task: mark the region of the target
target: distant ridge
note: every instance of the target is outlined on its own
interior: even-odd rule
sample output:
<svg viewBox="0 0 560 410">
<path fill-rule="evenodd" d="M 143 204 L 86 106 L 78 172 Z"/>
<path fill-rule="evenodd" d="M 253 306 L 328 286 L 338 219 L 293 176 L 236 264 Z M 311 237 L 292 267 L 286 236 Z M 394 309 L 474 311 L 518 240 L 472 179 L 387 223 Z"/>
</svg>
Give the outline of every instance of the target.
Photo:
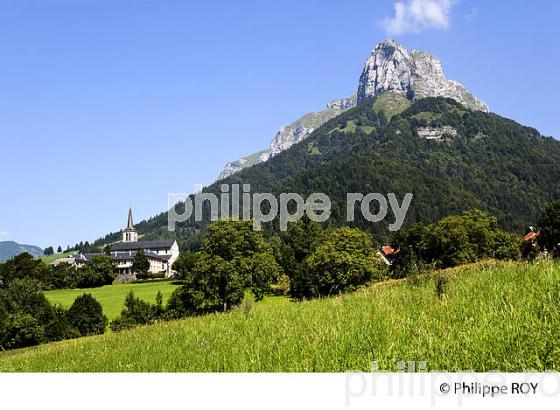
<svg viewBox="0 0 560 410">
<path fill-rule="evenodd" d="M 19 244 L 13 241 L 4 241 L 0 243 L 0 262 L 4 262 L 22 253 L 27 252 L 34 256 L 38 257 L 43 255 L 43 249 L 37 246 L 29 245 Z"/>
</svg>

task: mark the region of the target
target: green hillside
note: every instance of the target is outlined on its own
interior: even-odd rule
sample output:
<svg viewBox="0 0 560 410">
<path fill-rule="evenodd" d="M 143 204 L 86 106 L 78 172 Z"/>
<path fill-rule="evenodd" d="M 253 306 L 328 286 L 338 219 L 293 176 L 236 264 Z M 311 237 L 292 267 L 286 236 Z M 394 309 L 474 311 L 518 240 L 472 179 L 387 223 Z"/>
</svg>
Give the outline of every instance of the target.
<svg viewBox="0 0 560 410">
<path fill-rule="evenodd" d="M 429 98 L 418 101 L 408 108 L 405 101 L 400 102 L 392 95 L 383 94 L 328 121 L 306 139 L 268 161 L 244 170 L 204 190 L 219 193 L 219 183 L 250 183 L 252 192 L 296 192 L 305 196 L 317 191 L 328 194 L 332 201 L 332 213 L 329 223 L 336 226 L 345 224 L 346 194 L 350 192 L 394 192 L 401 199 L 407 191 L 415 195 L 404 226 L 420 221 L 427 223 L 436 221 L 447 215 L 478 208 L 496 216 L 502 228 L 519 234 L 528 225 L 535 223 L 544 204 L 560 197 L 560 142 L 550 137 L 542 137 L 538 131 L 497 115 L 468 109 L 451 99 Z M 167 231 L 167 212 L 142 222 L 136 227 L 148 237 L 177 237 L 183 249 L 197 247 L 200 243 L 200 230 L 208 223 L 185 222 L 173 233 Z M 456 136 L 445 136 L 438 141 L 419 137 L 418 130 L 424 127 L 440 128 L 451 127 L 457 132 Z M 374 233 L 378 240 L 387 241 L 390 234 L 386 223 L 372 224 L 363 220 L 356 220 L 354 225 Z M 98 245 L 115 240 L 114 234 L 95 243 Z M 386 110 L 391 110 L 394 115 L 388 123 Z"/>
<path fill-rule="evenodd" d="M 40 259 L 47 264 L 49 264 L 61 258 L 72 256 L 76 252 L 66 252 L 62 253 L 58 253 L 51 255 L 44 255 L 39 257 L 39 259 Z"/>
<path fill-rule="evenodd" d="M 560 265 L 548 261 L 534 264 L 483 262 L 443 272 L 448 281 L 429 276 L 378 284 L 345 296 L 305 302 L 294 302 L 276 298 L 253 304 L 245 304 L 230 313 L 215 314 L 139 328 L 125 332 L 59 342 L 33 348 L 0 353 L 0 371 L 24 371 L 135 372 L 139 371 L 224 372 L 336 372 L 352 370 L 370 371 L 373 360 L 377 361 L 381 369 L 396 371 L 399 361 L 425 362 L 428 370 L 457 371 L 462 370 L 483 371 L 498 370 L 510 372 L 560 370 L 560 352 L 557 342 L 560 338 Z"/>
</svg>

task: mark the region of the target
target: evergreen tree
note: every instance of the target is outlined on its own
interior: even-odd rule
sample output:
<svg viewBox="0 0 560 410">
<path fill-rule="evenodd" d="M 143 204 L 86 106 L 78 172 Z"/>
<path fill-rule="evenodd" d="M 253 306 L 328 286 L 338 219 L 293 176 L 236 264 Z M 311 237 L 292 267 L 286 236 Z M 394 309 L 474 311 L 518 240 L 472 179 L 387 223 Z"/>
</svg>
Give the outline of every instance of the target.
<svg viewBox="0 0 560 410">
<path fill-rule="evenodd" d="M 549 204 L 542 213 L 539 223 L 540 233 L 538 240 L 540 248 L 549 251 L 556 257 L 560 256 L 560 199 Z"/>
<path fill-rule="evenodd" d="M 139 279 L 146 279 L 149 275 L 150 264 L 149 260 L 145 254 L 143 248 L 137 251 L 135 256 L 133 260 L 132 269 Z"/>
<path fill-rule="evenodd" d="M 108 322 L 107 318 L 103 314 L 102 307 L 100 303 L 91 296 L 91 294 L 83 294 L 75 299 L 68 312 L 69 321 L 79 332 L 82 336 L 86 336 L 99 334 L 103 334 Z"/>
</svg>

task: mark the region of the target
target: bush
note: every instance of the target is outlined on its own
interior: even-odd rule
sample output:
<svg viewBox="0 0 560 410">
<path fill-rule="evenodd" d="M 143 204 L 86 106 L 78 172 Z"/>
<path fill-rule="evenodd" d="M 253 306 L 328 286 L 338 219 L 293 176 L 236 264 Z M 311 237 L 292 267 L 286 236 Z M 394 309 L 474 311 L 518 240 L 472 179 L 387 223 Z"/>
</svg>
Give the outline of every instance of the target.
<svg viewBox="0 0 560 410">
<path fill-rule="evenodd" d="M 70 288 L 74 286 L 75 284 L 76 269 L 72 267 L 67 263 L 61 263 L 56 266 L 50 266 L 50 276 L 48 281 L 45 287 L 49 289 L 57 289 Z"/>
<path fill-rule="evenodd" d="M 95 271 L 91 266 L 85 265 L 85 266 L 77 270 L 76 274 L 75 287 L 84 289 L 88 288 L 92 288 L 104 286 L 106 284 L 102 273 Z"/>
<path fill-rule="evenodd" d="M 20 312 L 16 312 L 6 317 L 4 321 L 0 325 L 0 347 L 3 349 L 12 349 L 33 346 L 47 341 L 45 334 L 45 330 L 37 318 L 29 314 Z"/>
<path fill-rule="evenodd" d="M 541 253 L 541 249 L 537 242 L 532 240 L 530 241 L 526 241 L 522 243 L 521 248 L 521 254 L 522 258 L 526 260 L 531 261 L 535 260 L 539 255 Z"/>
<path fill-rule="evenodd" d="M 67 313 L 62 307 L 53 307 L 42 293 L 37 292 L 37 282 L 30 279 L 17 279 L 10 282 L 5 289 L 0 289 L 0 349 L 10 349 L 31 346 L 51 341 L 61 340 L 77 336 L 68 320 Z"/>
<path fill-rule="evenodd" d="M 111 285 L 116 277 L 116 266 L 111 256 L 105 255 L 97 255 L 92 257 L 90 261 L 86 264 L 94 271 L 98 273 L 101 277 L 104 285 Z"/>
<path fill-rule="evenodd" d="M 125 303 L 125 308 L 118 317 L 111 322 L 110 328 L 114 331 L 119 331 L 140 325 L 145 325 L 153 323 L 157 320 L 162 319 L 164 314 L 163 303 L 163 298 L 161 292 L 158 292 L 156 299 L 156 303 L 153 305 L 139 298 L 135 297 L 132 291 L 126 296 Z"/>
<path fill-rule="evenodd" d="M 110 324 L 110 329 L 114 332 L 118 332 L 129 329 L 133 328 L 139 325 L 133 318 L 125 316 L 119 316 L 111 321 Z"/>
<path fill-rule="evenodd" d="M 146 272 L 148 273 L 144 273 L 140 274 L 141 273 L 136 274 L 137 280 L 137 282 L 142 282 L 150 280 L 166 279 L 166 274 L 163 272 L 154 273 Z"/>
<path fill-rule="evenodd" d="M 271 285 L 271 292 L 273 295 L 280 296 L 288 296 L 290 293 L 291 284 L 290 279 L 287 275 L 283 274 L 281 274 L 276 281 L 276 282 Z"/>
<path fill-rule="evenodd" d="M 69 321 L 78 331 L 83 336 L 95 335 L 104 333 L 108 322 L 107 318 L 103 314 L 102 308 L 101 304 L 92 297 L 91 294 L 83 294 L 76 299 L 68 311 L 68 317 Z"/>
<path fill-rule="evenodd" d="M 51 311 L 51 314 L 49 322 L 45 324 L 45 334 L 48 341 L 58 341 L 80 337 L 81 335 L 80 331 L 70 323 L 68 310 L 67 310 L 60 306 L 54 306 Z"/>
<path fill-rule="evenodd" d="M 190 290 L 188 286 L 181 286 L 174 290 L 167 303 L 166 310 L 166 316 L 171 319 L 177 319 L 189 316 L 192 316 L 196 314 L 196 307 Z"/>
<path fill-rule="evenodd" d="M 498 231 L 495 236 L 494 240 L 493 253 L 493 258 L 500 260 L 516 260 L 520 258 L 521 248 L 521 243 L 519 237 L 516 235 L 512 234 L 502 231 Z"/>
<path fill-rule="evenodd" d="M 443 297 L 446 292 L 448 284 L 448 279 L 446 276 L 440 275 L 435 278 L 435 288 L 436 296 L 440 299 Z"/>
</svg>

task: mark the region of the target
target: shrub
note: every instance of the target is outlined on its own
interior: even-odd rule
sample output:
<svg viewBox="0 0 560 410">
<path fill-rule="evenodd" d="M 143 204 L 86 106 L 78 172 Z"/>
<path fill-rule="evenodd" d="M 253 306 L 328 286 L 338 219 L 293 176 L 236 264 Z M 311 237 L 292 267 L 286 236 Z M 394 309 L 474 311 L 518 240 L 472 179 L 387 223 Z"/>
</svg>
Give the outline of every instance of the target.
<svg viewBox="0 0 560 410">
<path fill-rule="evenodd" d="M 91 294 L 83 294 L 76 299 L 68 311 L 69 322 L 79 331 L 80 335 L 84 336 L 100 334 L 104 333 L 108 322 L 107 318 L 103 314 L 102 307 L 100 303 L 91 296 Z"/>
<path fill-rule="evenodd" d="M 60 307 L 53 307 L 42 293 L 37 292 L 37 282 L 30 279 L 17 279 L 10 282 L 5 289 L 0 289 L 0 349 L 10 349 L 30 346 L 51 341 L 61 340 L 77 336 L 68 320 L 67 311 Z"/>
<path fill-rule="evenodd" d="M 77 270 L 76 274 L 75 287 L 84 289 L 88 288 L 92 288 L 104 286 L 106 284 L 102 273 L 95 271 L 91 266 L 85 265 L 85 266 Z"/>
<path fill-rule="evenodd" d="M 493 249 L 493 257 L 500 260 L 516 260 L 520 258 L 521 248 L 521 243 L 519 237 L 516 235 L 512 234 L 502 231 L 498 231 L 495 235 Z"/>
<path fill-rule="evenodd" d="M 83 267 L 77 270 L 76 274 L 75 287 L 82 288 L 90 288 L 99 287 L 112 284 L 116 276 L 116 269 L 115 264 L 111 257 L 106 255 L 93 256 Z"/>
<path fill-rule="evenodd" d="M 168 300 L 166 308 L 166 316 L 171 319 L 178 319 L 184 317 L 191 316 L 196 314 L 196 307 L 190 290 L 188 286 L 181 286 L 174 290 L 172 294 Z"/>
<path fill-rule="evenodd" d="M 435 288 L 436 296 L 441 299 L 444 295 L 447 289 L 448 282 L 448 278 L 445 276 L 440 275 L 435 278 Z"/>
<path fill-rule="evenodd" d="M 135 297 L 132 291 L 125 297 L 125 308 L 117 318 L 112 321 L 110 326 L 112 331 L 119 331 L 140 325 L 145 325 L 153 323 L 157 320 L 162 319 L 164 314 L 163 303 L 163 298 L 161 292 L 158 292 L 156 299 L 156 303 L 153 305 L 139 298 Z"/>
<path fill-rule="evenodd" d="M 143 282 L 151 280 L 165 279 L 166 275 L 164 272 L 150 273 L 149 271 L 148 273 L 140 274 L 136 274 L 137 280 L 136 282 L 140 283 Z"/>
<path fill-rule="evenodd" d="M 291 284 L 290 279 L 287 275 L 283 274 L 281 274 L 276 281 L 276 282 L 271 285 L 271 292 L 273 295 L 280 296 L 288 296 L 290 293 Z"/>
<path fill-rule="evenodd" d="M 537 242 L 532 240 L 530 241 L 526 241 L 522 243 L 521 248 L 521 254 L 522 258 L 526 260 L 531 261 L 535 260 L 539 255 L 541 253 L 541 249 Z"/>
<path fill-rule="evenodd" d="M 139 324 L 135 322 L 133 318 L 125 316 L 119 316 L 111 321 L 110 324 L 110 329 L 114 332 L 118 332 L 129 329 L 133 328 L 139 325 Z"/>
<path fill-rule="evenodd" d="M 50 320 L 45 325 L 45 334 L 48 341 L 58 341 L 68 339 L 76 338 L 81 336 L 80 331 L 70 323 L 68 310 L 67 310 L 60 306 L 54 306 L 51 311 Z"/>
<path fill-rule="evenodd" d="M 47 341 L 45 334 L 45 330 L 37 318 L 27 313 L 17 312 L 7 316 L 0 325 L 0 347 L 3 349 L 12 349 L 33 346 Z"/>
<path fill-rule="evenodd" d="M 50 266 L 50 278 L 45 288 L 52 289 L 72 288 L 75 284 L 76 269 L 72 267 L 67 263 L 61 263 L 56 266 Z"/>
<path fill-rule="evenodd" d="M 111 256 L 105 255 L 96 255 L 91 258 L 87 263 L 92 270 L 98 273 L 101 277 L 104 285 L 111 285 L 116 277 L 116 267 L 114 262 Z"/>
</svg>

